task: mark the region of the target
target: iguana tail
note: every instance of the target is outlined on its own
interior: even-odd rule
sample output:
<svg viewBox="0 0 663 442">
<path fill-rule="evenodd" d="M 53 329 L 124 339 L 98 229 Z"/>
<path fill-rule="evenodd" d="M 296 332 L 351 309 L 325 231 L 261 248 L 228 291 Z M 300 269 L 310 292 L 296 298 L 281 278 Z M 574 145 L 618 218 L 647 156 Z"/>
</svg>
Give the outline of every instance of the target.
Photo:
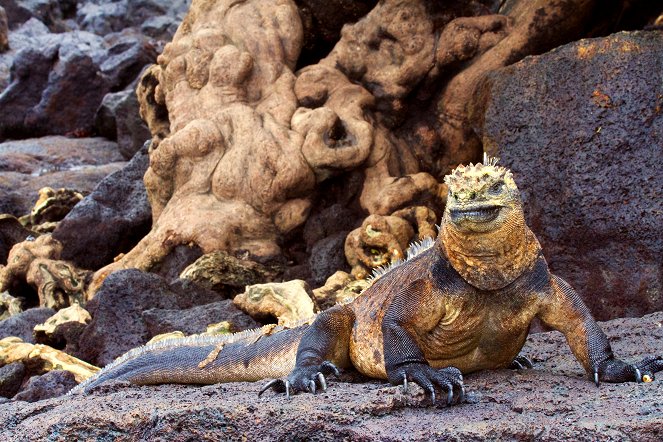
<svg viewBox="0 0 663 442">
<path fill-rule="evenodd" d="M 108 380 L 125 380 L 140 385 L 170 383 L 193 384 L 211 384 L 223 382 L 255 381 L 263 379 L 284 377 L 294 368 L 297 349 L 300 340 L 308 325 L 304 324 L 287 330 L 274 325 L 225 336 L 196 336 L 163 340 L 131 350 L 73 389 L 70 393 L 85 392 Z"/>
</svg>

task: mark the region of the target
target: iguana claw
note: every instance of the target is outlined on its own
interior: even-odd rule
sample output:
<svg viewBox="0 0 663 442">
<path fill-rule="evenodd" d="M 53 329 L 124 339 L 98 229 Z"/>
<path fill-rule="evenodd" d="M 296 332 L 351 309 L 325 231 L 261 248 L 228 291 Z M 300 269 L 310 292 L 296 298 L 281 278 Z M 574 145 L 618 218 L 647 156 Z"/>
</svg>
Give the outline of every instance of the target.
<svg viewBox="0 0 663 442">
<path fill-rule="evenodd" d="M 327 389 L 327 386 L 325 378 L 323 374 L 322 373 L 318 373 L 318 380 L 320 384 L 322 390 L 324 393 Z"/>
<path fill-rule="evenodd" d="M 608 359 L 596 365 L 593 374 L 595 384 L 599 387 L 599 379 L 608 382 L 652 382 L 654 379 L 654 373 L 663 370 L 663 358 L 659 356 L 648 356 L 638 363 L 634 364 L 629 364 L 617 359 Z"/>
<path fill-rule="evenodd" d="M 427 393 L 425 394 L 431 398 L 431 403 L 436 404 L 436 387 L 447 392 L 447 406 L 456 403 L 461 403 L 465 397 L 462 374 L 456 367 L 448 367 L 441 369 L 435 369 L 426 364 L 420 363 L 408 363 L 395 370 L 395 376 L 390 376 L 390 380 L 396 385 L 400 384 L 403 393 L 407 393 L 408 382 L 412 381 L 418 384 Z M 454 391 L 458 392 L 456 401 L 454 401 Z"/>
<path fill-rule="evenodd" d="M 517 370 L 528 368 L 526 369 L 531 369 L 533 368 L 533 364 L 531 360 L 526 356 L 522 355 L 518 355 L 511 363 L 509 367 L 509 368 L 514 369 L 519 369 Z"/>
<path fill-rule="evenodd" d="M 278 393 L 285 393 L 287 398 L 291 398 L 291 393 L 294 394 L 301 391 L 309 392 L 315 394 L 319 387 L 321 391 L 326 391 L 327 385 L 325 374 L 339 376 L 340 372 L 334 364 L 328 361 L 325 361 L 318 366 L 312 366 L 296 367 L 290 374 L 286 380 L 279 379 L 271 380 L 262 388 L 258 394 L 260 396 L 270 388 Z"/>
</svg>

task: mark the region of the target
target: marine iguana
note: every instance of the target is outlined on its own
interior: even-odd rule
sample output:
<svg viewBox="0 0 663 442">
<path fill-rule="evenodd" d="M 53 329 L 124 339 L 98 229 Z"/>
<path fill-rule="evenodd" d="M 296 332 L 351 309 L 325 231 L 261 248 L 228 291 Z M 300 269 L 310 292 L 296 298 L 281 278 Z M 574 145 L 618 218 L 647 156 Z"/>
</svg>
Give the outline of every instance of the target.
<svg viewBox="0 0 663 442">
<path fill-rule="evenodd" d="M 550 273 L 538 241 L 525 223 L 521 198 L 510 171 L 496 164 L 496 159 L 485 158 L 483 163 L 460 166 L 444 179 L 450 191 L 437 241 L 431 241 L 406 261 L 384 271 L 365 292 L 348 304 L 336 306 L 317 315 L 312 323 L 289 329 L 271 326 L 226 337 L 195 337 L 161 342 L 132 350 L 74 390 L 85 391 L 109 379 L 122 379 L 137 384 L 181 383 L 206 384 L 274 378 L 259 393 L 272 389 L 286 394 L 327 389 L 325 376 L 338 373 L 338 368 L 353 367 L 365 375 L 407 387 L 408 382 L 418 383 L 435 403 L 436 389 L 446 392 L 447 403 L 461 402 L 464 395 L 463 374 L 485 369 L 527 365 L 528 361 L 518 355 L 526 339 L 531 322 L 536 317 L 550 327 L 563 333 L 574 355 L 597 385 L 601 382 L 653 381 L 654 373 L 663 369 L 663 357 L 650 355 L 634 366 L 615 358 L 606 337 L 576 292 L 561 278 Z"/>
</svg>

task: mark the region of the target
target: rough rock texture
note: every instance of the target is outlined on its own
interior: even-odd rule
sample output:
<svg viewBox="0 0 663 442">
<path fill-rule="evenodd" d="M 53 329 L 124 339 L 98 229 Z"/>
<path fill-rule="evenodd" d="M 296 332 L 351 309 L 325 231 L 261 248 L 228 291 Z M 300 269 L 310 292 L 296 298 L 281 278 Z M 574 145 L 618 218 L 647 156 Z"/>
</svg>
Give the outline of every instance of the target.
<svg viewBox="0 0 663 442">
<path fill-rule="evenodd" d="M 151 137 L 149 130 L 140 117 L 138 111 L 139 107 L 135 92 L 135 85 L 131 84 L 127 89 L 117 92 L 109 93 L 104 97 L 95 117 L 95 126 L 101 135 L 110 139 L 117 140 L 119 150 L 126 159 L 130 159 Z"/>
<path fill-rule="evenodd" d="M 112 90 L 121 89 L 132 82 L 144 66 L 156 58 L 156 49 L 140 34 L 133 32 L 117 34 L 105 38 L 83 31 L 76 31 L 53 34 L 42 28 L 38 31 L 16 31 L 25 40 L 13 51 L 3 56 L 11 66 L 9 83 L 0 94 L 0 104 L 4 111 L 0 116 L 0 139 L 76 132 L 91 133 L 96 111 L 105 95 Z M 32 19 L 22 26 L 37 27 Z M 10 37 L 10 47 L 14 49 L 13 40 Z"/>
<path fill-rule="evenodd" d="M 76 189 L 80 192 L 89 192 L 104 176 L 121 168 L 124 164 L 124 159 L 118 151 L 116 143 L 102 138 L 68 138 L 61 136 L 50 136 L 36 139 L 17 140 L 0 143 L 0 212 L 20 216 L 28 214 L 38 199 L 38 191 L 43 187 Z"/>
<path fill-rule="evenodd" d="M 45 234 L 35 238 L 30 238 L 13 246 L 8 257 L 8 262 L 6 266 L 0 266 L 0 291 L 8 291 L 15 296 L 26 296 L 22 293 L 26 283 L 37 291 L 39 305 L 56 309 L 64 308 L 74 303 L 84 303 L 84 291 L 89 272 L 78 268 L 68 262 L 60 260 L 62 245 L 49 234 Z"/>
<path fill-rule="evenodd" d="M 236 296 L 233 301 L 236 306 L 255 318 L 263 319 L 276 318 L 279 325 L 289 326 L 312 317 L 317 309 L 312 299 L 311 291 L 305 281 L 299 280 L 286 281 L 288 282 L 259 284 L 246 287 L 245 292 Z"/>
<path fill-rule="evenodd" d="M 262 283 L 275 279 L 277 271 L 268 267 L 252 261 L 235 257 L 223 251 L 219 251 L 203 255 L 181 272 L 180 278 L 194 282 L 200 286 L 208 288 L 230 298 L 243 291 L 247 285 Z"/>
<path fill-rule="evenodd" d="M 46 321 L 50 317 L 56 313 L 52 308 L 33 308 L 11 317 L 0 322 L 0 339 L 12 336 L 21 338 L 24 342 L 34 343 L 33 334 L 33 330 L 35 326 Z"/>
<path fill-rule="evenodd" d="M 230 329 L 234 332 L 260 327 L 259 323 L 233 305 L 232 300 L 224 300 L 181 310 L 155 308 L 143 311 L 142 317 L 146 324 L 150 336 L 154 336 L 175 331 L 181 331 L 186 335 L 197 334 L 206 332 L 209 325 L 225 321 L 229 323 Z"/>
<path fill-rule="evenodd" d="M 190 1 L 186 0 L 176 0 L 172 1 L 160 0 L 118 0 L 110 2 L 105 0 L 78 1 L 81 5 L 76 10 L 76 21 L 82 29 L 101 35 L 105 35 L 109 33 L 119 31 L 127 27 L 136 27 L 145 28 L 147 23 L 156 19 L 167 20 L 171 23 L 179 23 L 184 15 Z M 167 26 L 160 34 L 151 36 L 169 40 L 175 30 Z"/>
<path fill-rule="evenodd" d="M 199 305 L 207 304 L 221 300 L 222 296 L 215 292 L 187 283 L 168 284 L 164 279 L 156 275 L 144 273 L 134 269 L 114 273 L 107 279 L 95 298 L 85 306 L 94 317 L 79 340 L 79 352 L 76 356 L 100 366 L 106 365 L 118 356 L 131 349 L 144 344 L 152 337 L 142 313 L 150 309 L 184 309 Z"/>
<path fill-rule="evenodd" d="M 14 400 L 21 401 L 34 402 L 60 396 L 75 386 L 77 383 L 72 373 L 64 370 L 54 370 L 39 376 L 34 376 L 30 378 L 26 385 L 19 393 L 14 396 Z"/>
<path fill-rule="evenodd" d="M 36 235 L 31 230 L 27 229 L 20 223 L 16 217 L 9 215 L 0 215 L 0 264 L 4 264 L 6 263 L 9 252 L 14 245 L 25 240 L 29 235 Z"/>
<path fill-rule="evenodd" d="M 46 344 L 55 348 L 63 349 L 66 353 L 73 354 L 77 352 L 79 339 L 91 319 L 90 314 L 77 303 L 72 306 L 62 309 L 43 323 L 34 327 L 34 333 L 35 341 L 42 344 Z"/>
<path fill-rule="evenodd" d="M 19 362 L 14 362 L 0 367 L 0 397 L 12 398 L 19 390 L 26 371 L 23 363 Z"/>
<path fill-rule="evenodd" d="M 34 404 L 13 402 L 0 404 L 0 423 L 8 440 L 32 440 L 69 440 L 112 436 L 116 440 L 173 440 L 194 438 L 198 440 L 222 440 L 247 438 L 251 440 L 359 440 L 366 441 L 427 440 L 531 440 L 556 441 L 633 440 L 653 442 L 663 438 L 663 428 L 661 424 L 663 383 L 659 380 L 649 384 L 603 384 L 599 389 L 581 374 L 582 370 L 571 354 L 561 334 L 554 332 L 530 336 L 525 352 L 535 361 L 535 370 L 499 370 L 466 376 L 468 403 L 450 408 L 428 406 L 419 388 L 411 384 L 407 397 L 398 388 L 376 381 L 353 383 L 330 380 L 328 392 L 316 395 L 300 394 L 290 400 L 271 394 L 258 398 L 256 394 L 262 384 L 240 383 L 209 386 L 165 386 L 135 387 L 120 383 L 101 387 L 89 396 L 61 397 Z M 640 319 L 620 319 L 603 324 L 615 350 L 629 361 L 660 350 L 663 343 L 663 312 Z"/>
<path fill-rule="evenodd" d="M 119 254 L 127 251 L 136 244 L 143 235 L 149 230 L 151 222 L 151 214 L 142 177 L 148 165 L 147 147 L 143 147 L 124 168 L 103 179 L 88 196 L 63 219 L 53 233 L 53 237 L 63 244 L 62 258 L 73 262 L 78 266 L 89 269 L 95 269 L 111 262 Z"/>
<path fill-rule="evenodd" d="M 596 14 L 599 4 L 590 1 L 446 2 L 386 0 L 378 3 L 363 18 L 344 27 L 335 46 L 324 58 L 295 72 L 302 48 L 310 36 L 310 22 L 323 7 L 319 2 L 300 2 L 301 14 L 294 1 L 218 2 L 195 0 L 177 33 L 154 65 L 147 69 L 136 88 L 142 114 L 153 136 L 149 168 L 145 176 L 154 222 L 152 231 L 122 259 L 96 273 L 92 292 L 111 271 L 130 267 L 149 270 L 175 252 L 178 245 L 195 244 L 205 254 L 218 250 L 247 254 L 253 260 L 279 260 L 301 270 L 285 272 L 289 277 L 300 276 L 320 283 L 336 269 L 315 266 L 310 243 L 305 251 L 293 247 L 300 239 L 307 217 L 339 202 L 351 212 L 352 229 L 368 214 L 388 216 L 399 210 L 425 205 L 437 219 L 447 191 L 439 180 L 456 162 L 479 159 L 481 142 L 467 126 L 469 109 L 476 86 L 485 74 L 533 53 L 541 52 L 590 32 L 596 24 L 608 26 L 618 19 L 611 6 Z M 339 23 L 354 20 L 340 12 L 337 19 L 330 17 L 328 29 L 335 33 Z M 322 243 L 315 249 L 338 253 L 340 241 Z M 371 2 L 361 2 L 354 11 L 367 10 Z M 339 9 L 334 3 L 323 6 Z"/>
<path fill-rule="evenodd" d="M 602 319 L 624 316 L 636 316 L 663 309 L 663 201 L 661 197 L 663 148 L 663 88 L 659 74 L 663 69 L 663 32 L 617 33 L 606 38 L 581 40 L 537 57 L 531 57 L 491 75 L 484 85 L 485 112 L 478 112 L 480 134 L 488 152 L 501 158 L 503 165 L 511 168 L 524 198 L 528 223 L 540 241 L 552 271 L 568 280 L 579 292 L 596 317 Z"/>
</svg>

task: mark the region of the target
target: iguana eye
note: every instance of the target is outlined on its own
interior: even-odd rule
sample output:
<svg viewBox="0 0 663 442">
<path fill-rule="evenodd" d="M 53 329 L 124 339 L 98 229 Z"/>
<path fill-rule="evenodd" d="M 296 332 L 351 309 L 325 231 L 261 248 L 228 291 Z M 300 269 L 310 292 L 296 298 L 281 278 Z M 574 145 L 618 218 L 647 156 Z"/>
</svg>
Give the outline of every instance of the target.
<svg viewBox="0 0 663 442">
<path fill-rule="evenodd" d="M 494 184 L 489 189 L 491 193 L 499 193 L 501 190 L 504 183 L 502 182 L 498 182 Z"/>
</svg>

